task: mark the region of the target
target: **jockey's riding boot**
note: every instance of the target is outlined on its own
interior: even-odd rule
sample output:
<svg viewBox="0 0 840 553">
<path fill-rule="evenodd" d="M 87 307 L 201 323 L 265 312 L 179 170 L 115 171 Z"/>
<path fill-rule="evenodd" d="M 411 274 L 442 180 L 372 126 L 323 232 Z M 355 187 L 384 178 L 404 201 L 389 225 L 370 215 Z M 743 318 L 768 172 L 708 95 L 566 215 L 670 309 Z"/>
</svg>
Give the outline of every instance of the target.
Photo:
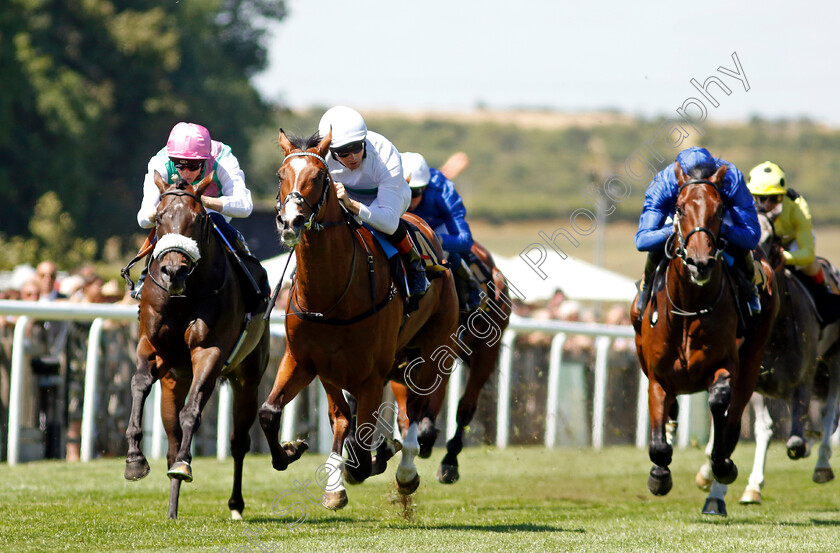
<svg viewBox="0 0 840 553">
<path fill-rule="evenodd" d="M 237 230 L 236 232 L 237 238 L 234 242 L 233 246 L 238 253 L 243 253 L 250 257 L 254 257 L 248 246 L 245 240 L 243 235 Z"/>
<path fill-rule="evenodd" d="M 641 283 L 636 305 L 637 310 L 641 316 L 650 297 L 650 291 L 652 288 L 652 283 L 651 281 L 656 267 L 661 259 L 662 256 L 653 251 L 649 251 L 648 254 L 645 266 L 643 279 Z"/>
<path fill-rule="evenodd" d="M 409 298 L 418 298 L 423 296 L 429 288 L 430 284 L 425 272 L 425 268 L 424 263 L 419 253 L 412 243 L 411 249 L 402 255 L 405 263 L 407 274 Z"/>
<path fill-rule="evenodd" d="M 148 264 L 143 269 L 134 288 L 130 293 L 130 296 L 137 301 L 141 300 L 142 291 L 146 278 L 148 274 Z"/>
<path fill-rule="evenodd" d="M 761 305 L 758 290 L 755 281 L 755 271 L 754 258 L 751 250 L 747 250 L 739 265 L 744 278 L 744 293 L 747 297 L 747 302 L 750 313 L 752 317 L 761 313 Z"/>
<path fill-rule="evenodd" d="M 413 311 L 418 305 L 419 300 L 426 292 L 430 285 L 429 281 L 426 275 L 424 262 L 415 245 L 409 233 L 405 222 L 400 220 L 396 231 L 387 237 L 390 243 L 395 247 L 402 257 L 406 269 L 407 289 L 409 304 L 408 311 Z"/>
<path fill-rule="evenodd" d="M 459 300 L 464 312 L 471 313 L 480 307 L 481 303 L 481 298 L 480 293 L 481 289 L 478 281 L 463 259 L 459 257 L 458 262 L 453 264 L 456 287 L 458 291 Z M 456 261 L 452 255 L 449 260 L 452 262 Z"/>
</svg>

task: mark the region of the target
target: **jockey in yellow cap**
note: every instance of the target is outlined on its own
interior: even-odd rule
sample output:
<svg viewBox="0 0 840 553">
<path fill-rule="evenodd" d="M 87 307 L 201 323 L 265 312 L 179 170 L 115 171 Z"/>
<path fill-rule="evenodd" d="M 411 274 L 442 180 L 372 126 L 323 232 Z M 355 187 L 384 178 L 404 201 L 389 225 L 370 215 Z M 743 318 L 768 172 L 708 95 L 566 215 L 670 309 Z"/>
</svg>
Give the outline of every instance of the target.
<svg viewBox="0 0 840 553">
<path fill-rule="evenodd" d="M 752 169 L 749 174 L 748 187 L 755 200 L 756 208 L 760 213 L 765 213 L 773 224 L 775 234 L 780 238 L 783 249 L 782 253 L 785 265 L 793 267 L 810 278 L 804 280 L 819 306 L 829 292 L 826 285 L 824 271 L 815 254 L 815 239 L 809 207 L 804 197 L 788 187 L 784 172 L 778 164 L 766 160 Z"/>
</svg>

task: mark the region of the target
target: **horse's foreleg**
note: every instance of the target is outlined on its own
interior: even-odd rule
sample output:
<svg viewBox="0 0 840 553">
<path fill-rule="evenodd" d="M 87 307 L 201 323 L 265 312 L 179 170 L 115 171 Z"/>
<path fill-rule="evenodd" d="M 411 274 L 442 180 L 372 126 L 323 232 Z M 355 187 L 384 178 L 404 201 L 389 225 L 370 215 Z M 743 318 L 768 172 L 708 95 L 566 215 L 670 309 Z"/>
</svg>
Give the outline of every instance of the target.
<svg viewBox="0 0 840 553">
<path fill-rule="evenodd" d="M 356 424 L 349 427 L 346 433 L 345 442 L 348 458 L 345 462 L 345 472 L 348 479 L 358 483 L 362 482 L 372 475 L 373 470 L 371 451 L 378 446 L 377 435 L 377 418 L 380 411 L 384 381 L 371 379 L 361 384 L 359 394 L 356 398 Z M 336 398 L 337 403 L 341 402 Z"/>
<path fill-rule="evenodd" d="M 160 379 L 161 403 L 161 418 L 168 442 L 167 456 L 168 466 L 172 466 L 180 449 L 182 434 L 179 417 L 179 413 L 183 407 L 189 388 L 189 382 L 183 381 L 176 381 L 170 374 Z"/>
<path fill-rule="evenodd" d="M 649 456 L 654 465 L 651 470 L 648 482 L 648 490 L 655 495 L 665 495 L 672 489 L 672 480 L 669 466 L 672 459 L 672 446 L 667 442 L 665 429 L 666 421 L 666 413 L 670 412 L 671 403 L 675 401 L 675 397 L 668 395 L 656 379 L 649 370 L 649 411 L 651 430 L 651 441 L 649 447 Z"/>
<path fill-rule="evenodd" d="M 754 393 L 751 398 L 750 403 L 755 414 L 754 433 L 756 447 L 753 466 L 746 489 L 739 501 L 743 504 L 761 504 L 761 493 L 764 483 L 764 473 L 768 448 L 772 437 L 772 426 L 773 422 L 763 396 L 758 393 Z"/>
<path fill-rule="evenodd" d="M 740 432 L 740 418 L 742 411 L 738 411 L 738 420 L 734 422 L 733 417 L 735 411 L 732 407 L 732 394 L 729 371 L 722 369 L 717 371 L 715 379 L 709 390 L 708 401 L 713 420 L 714 434 L 714 439 L 711 457 L 712 470 L 716 480 L 722 484 L 731 484 L 737 476 L 737 470 L 730 457 L 731 451 L 735 448 L 733 443 L 730 449 L 731 435 L 733 431 Z"/>
<path fill-rule="evenodd" d="M 426 409 L 419 419 L 418 430 L 419 457 L 426 458 L 430 457 L 439 432 L 436 426 L 436 419 L 441 410 L 447 395 L 447 388 L 444 386 L 438 386 L 435 390 L 430 393 L 428 397 L 429 401 Z"/>
<path fill-rule="evenodd" d="M 152 374 L 151 365 L 155 359 L 154 355 L 145 356 L 138 352 L 138 360 L 137 369 L 131 380 L 131 387 L 132 405 L 126 432 L 128 447 L 124 477 L 128 480 L 138 480 L 144 477 L 150 472 L 150 468 L 140 446 L 143 436 L 142 421 L 144 403 L 156 379 Z M 141 339 L 141 345 L 148 343 Z"/>
<path fill-rule="evenodd" d="M 332 425 L 334 436 L 330 455 L 323 466 L 326 473 L 321 479 L 316 473 L 316 482 L 323 488 L 322 504 L 326 509 L 337 510 L 347 505 L 348 500 L 344 483 L 344 466 L 343 452 L 345 441 L 351 430 L 352 409 L 340 389 L 327 383 L 321 382 L 327 394 L 329 409 L 329 417 Z"/>
<path fill-rule="evenodd" d="M 832 453 L 831 439 L 837 428 L 840 411 L 840 370 L 832 367 L 838 361 L 831 361 L 829 367 L 832 373 L 829 378 L 829 389 L 823 409 L 821 422 L 822 436 L 816 466 L 811 479 L 816 483 L 827 483 L 835 478 L 829 461 Z"/>
<path fill-rule="evenodd" d="M 281 444 L 278 439 L 280 428 L 283 407 L 287 404 L 304 388 L 315 378 L 315 372 L 309 368 L 296 363 L 289 353 L 289 347 L 287 342 L 287 351 L 282 360 L 271 392 L 266 400 L 258 410 L 259 421 L 267 440 L 272 458 L 272 465 L 275 470 L 285 470 L 290 463 L 298 459 L 308 448 L 307 444 L 301 440 L 290 443 Z"/>
<path fill-rule="evenodd" d="M 192 482 L 193 478 L 190 465 L 192 458 L 191 446 L 193 437 L 200 427 L 202 412 L 215 387 L 216 376 L 221 365 L 220 351 L 216 348 L 193 350 L 192 358 L 193 376 L 186 403 L 180 410 L 179 419 L 181 434 L 180 446 L 175 457 L 175 462 L 171 464 L 167 473 L 168 477 Z M 162 405 L 162 409 L 167 409 L 166 405 Z"/>
</svg>

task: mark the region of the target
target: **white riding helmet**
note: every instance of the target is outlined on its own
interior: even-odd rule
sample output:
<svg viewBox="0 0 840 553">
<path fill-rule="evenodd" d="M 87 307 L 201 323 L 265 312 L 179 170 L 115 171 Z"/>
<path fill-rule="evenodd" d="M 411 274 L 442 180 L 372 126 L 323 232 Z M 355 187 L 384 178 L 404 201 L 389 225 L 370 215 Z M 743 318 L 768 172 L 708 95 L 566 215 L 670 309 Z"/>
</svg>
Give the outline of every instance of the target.
<svg viewBox="0 0 840 553">
<path fill-rule="evenodd" d="M 335 106 L 326 111 L 319 122 L 318 130 L 321 137 L 325 137 L 332 128 L 331 144 L 331 148 L 337 148 L 349 144 L 363 141 L 366 136 L 367 130 L 365 122 L 362 116 L 354 109 L 344 106 Z"/>
<path fill-rule="evenodd" d="M 427 186 L 431 176 L 429 167 L 426 161 L 422 155 L 418 153 L 408 152 L 403 152 L 401 156 L 404 177 L 411 188 L 421 188 Z"/>
</svg>

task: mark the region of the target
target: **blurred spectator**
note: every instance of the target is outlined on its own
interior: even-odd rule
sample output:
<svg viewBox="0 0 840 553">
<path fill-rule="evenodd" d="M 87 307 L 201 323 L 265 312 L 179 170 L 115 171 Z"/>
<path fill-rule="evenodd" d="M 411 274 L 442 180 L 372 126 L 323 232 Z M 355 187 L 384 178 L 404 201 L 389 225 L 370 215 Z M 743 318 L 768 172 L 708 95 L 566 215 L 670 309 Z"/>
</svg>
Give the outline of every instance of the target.
<svg viewBox="0 0 840 553">
<path fill-rule="evenodd" d="M 568 361 L 581 362 L 586 365 L 590 364 L 593 352 L 594 340 L 591 336 L 576 334 L 569 334 L 563 346 L 564 356 L 564 360 L 568 357 Z M 595 322 L 595 316 L 593 311 L 589 310 L 584 311 L 580 303 L 572 300 L 567 300 L 562 303 L 558 310 L 558 319 L 573 322 Z"/>
<path fill-rule="evenodd" d="M 60 294 L 56 286 L 57 278 L 57 266 L 51 261 L 42 261 L 36 268 L 36 276 L 39 288 L 39 301 L 54 301 L 58 299 L 66 299 L 66 295 Z"/>
<path fill-rule="evenodd" d="M 634 338 L 614 338 L 608 356 L 608 374 L 606 396 L 606 420 L 612 421 L 604 435 L 605 444 L 632 444 L 635 440 L 635 418 L 627 415 L 635 412 L 637 401 L 640 370 L 637 358 Z M 604 323 L 612 325 L 630 326 L 629 305 L 617 304 L 607 311 Z"/>
<path fill-rule="evenodd" d="M 82 292 L 85 282 L 84 278 L 78 274 L 73 274 L 62 279 L 59 285 L 59 292 L 71 301 L 81 301 L 83 296 Z"/>
</svg>

